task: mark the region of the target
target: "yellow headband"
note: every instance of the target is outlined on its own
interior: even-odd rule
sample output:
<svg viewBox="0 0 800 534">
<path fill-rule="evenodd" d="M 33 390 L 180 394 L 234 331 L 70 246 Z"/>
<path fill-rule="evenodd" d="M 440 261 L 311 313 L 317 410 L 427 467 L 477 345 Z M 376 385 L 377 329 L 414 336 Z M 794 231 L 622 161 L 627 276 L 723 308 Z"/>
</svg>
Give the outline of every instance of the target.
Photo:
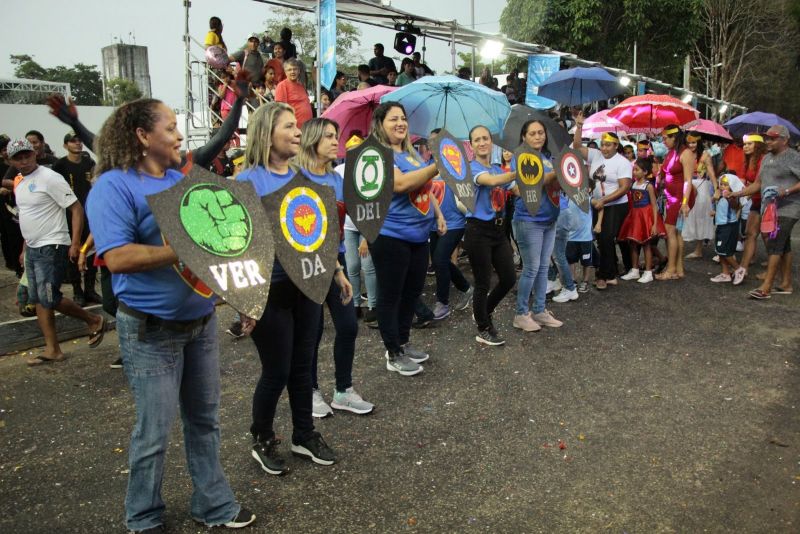
<svg viewBox="0 0 800 534">
<path fill-rule="evenodd" d="M 699 134 L 692 132 L 688 132 L 686 138 L 688 142 L 693 142 L 698 141 L 702 138 Z"/>
<path fill-rule="evenodd" d="M 233 166 L 237 166 L 241 164 L 245 161 L 245 156 L 243 155 L 239 157 L 232 160 L 232 163 L 235 165 Z"/>
<path fill-rule="evenodd" d="M 637 143 L 637 147 L 640 148 L 644 149 L 646 148 L 650 148 L 650 143 L 647 141 L 640 141 L 638 142 Z"/>
<path fill-rule="evenodd" d="M 619 139 L 609 133 L 603 133 L 601 137 L 601 142 L 619 143 Z"/>
<path fill-rule="evenodd" d="M 672 128 L 663 130 L 662 134 L 665 135 L 673 135 L 679 133 L 679 128 L 675 127 Z"/>
<path fill-rule="evenodd" d="M 757 142 L 764 143 L 764 140 L 762 136 L 757 134 L 747 134 L 743 136 L 743 141 L 744 143 L 753 142 Z"/>
</svg>

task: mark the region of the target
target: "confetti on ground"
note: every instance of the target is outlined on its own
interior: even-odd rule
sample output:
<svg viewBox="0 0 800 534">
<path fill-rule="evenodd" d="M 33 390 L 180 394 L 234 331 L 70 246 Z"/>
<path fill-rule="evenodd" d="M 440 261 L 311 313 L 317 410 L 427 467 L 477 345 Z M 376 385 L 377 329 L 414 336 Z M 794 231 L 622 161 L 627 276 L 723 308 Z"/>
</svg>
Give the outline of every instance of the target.
<svg viewBox="0 0 800 534">
<path fill-rule="evenodd" d="M 562 440 L 559 440 L 558 445 L 559 449 L 562 450 L 566 449 L 567 447 L 566 443 Z"/>
</svg>

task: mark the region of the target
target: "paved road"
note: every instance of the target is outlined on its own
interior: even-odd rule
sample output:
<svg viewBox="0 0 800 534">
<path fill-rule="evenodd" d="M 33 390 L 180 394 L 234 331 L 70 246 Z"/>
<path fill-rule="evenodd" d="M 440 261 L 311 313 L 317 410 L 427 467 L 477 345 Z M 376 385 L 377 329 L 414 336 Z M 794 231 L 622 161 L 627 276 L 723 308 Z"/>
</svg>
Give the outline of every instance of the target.
<svg viewBox="0 0 800 534">
<path fill-rule="evenodd" d="M 250 340 L 234 342 L 222 334 L 222 452 L 224 467 L 239 499 L 258 514 L 255 532 L 715 532 L 797 532 L 800 528 L 800 365 L 800 296 L 776 296 L 765 302 L 750 301 L 742 288 L 720 287 L 706 281 L 718 268 L 708 260 L 690 262 L 688 279 L 676 283 L 624 284 L 603 293 L 593 291 L 572 303 L 550 306 L 565 327 L 526 335 L 510 328 L 513 309 L 508 300 L 496 316 L 509 344 L 499 349 L 477 346 L 467 310 L 433 329 L 415 331 L 414 338 L 433 354 L 420 377 L 402 378 L 384 370 L 378 332 L 362 328 L 354 373 L 357 389 L 378 406 L 375 414 L 363 417 L 340 414 L 318 423 L 318 428 L 339 453 L 340 463 L 327 468 L 290 457 L 291 473 L 279 479 L 262 473 L 249 456 L 250 401 L 260 367 Z M 84 349 L 85 340 L 67 345 L 68 362 L 29 370 L 19 355 L 0 358 L 0 532 L 122 532 L 128 437 L 135 414 L 122 372 L 108 369 L 117 352 L 113 332 L 98 350 Z M 164 493 L 167 523 L 175 533 L 203 531 L 189 519 L 190 485 L 177 424 L 167 460 Z M 280 402 L 276 430 L 285 437 L 292 434 L 286 398 Z M 333 387 L 332 357 L 322 360 L 319 373 L 327 396 Z M 331 355 L 330 327 L 323 341 L 323 354 Z M 231 311 L 220 308 L 223 325 Z"/>
</svg>

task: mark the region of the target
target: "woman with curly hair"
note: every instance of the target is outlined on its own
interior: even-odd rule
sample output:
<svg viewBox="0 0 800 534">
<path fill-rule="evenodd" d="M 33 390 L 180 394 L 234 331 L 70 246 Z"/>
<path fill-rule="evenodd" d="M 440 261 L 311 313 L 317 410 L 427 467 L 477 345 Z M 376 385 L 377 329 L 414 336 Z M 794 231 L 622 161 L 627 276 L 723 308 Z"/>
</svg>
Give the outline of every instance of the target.
<svg viewBox="0 0 800 534">
<path fill-rule="evenodd" d="M 103 257 L 112 276 L 113 289 L 119 301 L 117 323 L 123 366 L 136 404 L 136 418 L 129 449 L 129 473 L 126 503 L 126 527 L 134 532 L 163 526 L 164 505 L 161 490 L 169 434 L 180 406 L 187 461 L 194 488 L 191 501 L 192 518 L 207 525 L 240 528 L 252 523 L 256 516 L 238 504 L 225 477 L 219 459 L 220 436 L 219 421 L 220 381 L 216 316 L 211 295 L 202 295 L 187 284 L 177 266 L 179 259 L 164 239 L 145 197 L 166 190 L 185 178 L 179 170 L 182 135 L 178 130 L 174 112 L 158 99 L 142 99 L 119 106 L 104 124 L 96 143 L 98 178 L 88 197 L 87 209 L 98 255 Z"/>
<path fill-rule="evenodd" d="M 757 240 L 760 233 L 761 213 L 761 195 L 758 191 L 750 197 L 751 203 L 746 223 L 744 249 L 741 264 L 734 272 L 733 285 L 739 285 L 744 281 L 749 267 L 756 252 Z M 759 134 L 748 134 L 743 137 L 743 149 L 745 160 L 745 172 L 744 177 L 745 187 L 757 182 L 762 160 L 767 151 L 763 136 Z"/>
</svg>

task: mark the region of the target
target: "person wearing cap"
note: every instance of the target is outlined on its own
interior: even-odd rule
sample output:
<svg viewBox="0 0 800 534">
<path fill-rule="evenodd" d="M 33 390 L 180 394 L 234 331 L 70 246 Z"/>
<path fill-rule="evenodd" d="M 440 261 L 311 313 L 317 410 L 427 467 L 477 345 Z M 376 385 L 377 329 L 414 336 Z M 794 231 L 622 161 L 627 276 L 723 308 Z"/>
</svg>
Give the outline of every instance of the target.
<svg viewBox="0 0 800 534">
<path fill-rule="evenodd" d="M 387 75 L 390 70 L 397 72 L 396 65 L 391 58 L 384 56 L 384 45 L 381 43 L 375 43 L 373 50 L 375 56 L 368 61 L 369 71 L 369 75 L 379 84 L 387 84 L 388 80 Z"/>
<path fill-rule="evenodd" d="M 793 290 L 792 273 L 791 233 L 800 216 L 800 153 L 789 147 L 789 132 L 785 125 L 774 125 L 765 134 L 765 140 L 768 152 L 762 160 L 759 174 L 756 181 L 733 195 L 738 196 L 750 195 L 760 191 L 765 203 L 768 196 L 776 198 L 777 218 L 777 232 L 769 235 L 766 241 L 768 259 L 767 272 L 760 286 L 749 293 L 750 297 L 756 299 L 768 299 L 773 294 L 791 294 Z M 782 274 L 780 286 L 772 288 L 779 269 Z M 762 204 L 762 214 L 766 208 L 766 204 Z"/>
<path fill-rule="evenodd" d="M 83 220 L 83 208 L 64 178 L 53 170 L 37 164 L 34 148 L 28 140 L 21 139 L 10 143 L 7 150 L 9 158 L 20 174 L 16 177 L 14 191 L 19 212 L 20 229 L 25 240 L 25 269 L 28 280 L 29 302 L 36 305 L 37 320 L 45 340 L 44 352 L 26 361 L 31 366 L 63 361 L 65 357 L 59 345 L 55 323 L 54 310 L 86 322 L 90 332 L 89 347 L 95 347 L 102 341 L 107 323 L 103 316 L 87 312 L 70 300 L 61 295 L 60 286 L 64 277 L 67 259 L 76 262 L 80 245 Z M 72 233 L 68 231 L 65 209 L 70 212 L 72 220 Z"/>
<path fill-rule="evenodd" d="M 233 53 L 229 57 L 230 61 L 234 61 L 239 63 L 242 69 L 248 72 L 251 82 L 262 80 L 264 64 L 261 55 L 258 51 L 260 40 L 259 36 L 255 33 L 251 33 L 248 37 L 247 43 L 243 49 Z"/>
<path fill-rule="evenodd" d="M 81 205 L 85 207 L 91 184 L 92 176 L 95 163 L 88 154 L 83 151 L 83 145 L 76 133 L 72 131 L 64 135 L 64 147 L 68 155 L 59 159 L 53 166 L 53 170 L 61 174 L 70 186 Z M 97 271 L 92 262 L 88 262 L 86 271 L 83 276 L 83 288 L 81 284 L 81 275 L 77 268 L 76 263 L 69 262 L 67 272 L 68 281 L 73 285 L 73 299 L 79 306 L 83 306 L 88 302 L 101 303 L 102 299 L 95 290 Z M 82 235 L 82 243 L 88 238 L 89 230 L 88 223 L 84 220 Z"/>
</svg>

